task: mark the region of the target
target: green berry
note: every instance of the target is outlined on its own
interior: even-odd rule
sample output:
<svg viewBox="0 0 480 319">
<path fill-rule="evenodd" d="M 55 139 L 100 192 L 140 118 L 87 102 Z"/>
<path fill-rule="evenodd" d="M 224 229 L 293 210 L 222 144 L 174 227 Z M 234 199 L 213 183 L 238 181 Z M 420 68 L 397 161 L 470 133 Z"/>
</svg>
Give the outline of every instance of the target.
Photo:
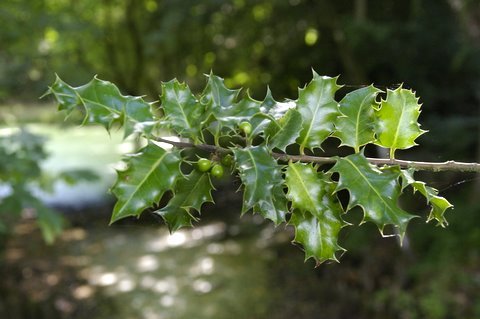
<svg viewBox="0 0 480 319">
<path fill-rule="evenodd" d="M 210 172 L 211 172 L 211 175 L 217 178 L 221 178 L 222 177 L 224 173 L 224 169 L 222 165 L 218 164 L 215 164 L 212 168 Z"/>
<path fill-rule="evenodd" d="M 244 121 L 239 124 L 239 128 L 245 135 L 249 135 L 251 133 L 252 129 L 252 125 L 248 122 Z"/>
<path fill-rule="evenodd" d="M 221 162 L 224 166 L 229 167 L 232 165 L 233 161 L 233 156 L 230 154 L 228 154 L 224 156 L 221 160 Z"/>
<path fill-rule="evenodd" d="M 202 172 L 206 172 L 209 171 L 212 165 L 212 162 L 208 159 L 204 158 L 200 158 L 197 163 L 198 170 Z"/>
</svg>

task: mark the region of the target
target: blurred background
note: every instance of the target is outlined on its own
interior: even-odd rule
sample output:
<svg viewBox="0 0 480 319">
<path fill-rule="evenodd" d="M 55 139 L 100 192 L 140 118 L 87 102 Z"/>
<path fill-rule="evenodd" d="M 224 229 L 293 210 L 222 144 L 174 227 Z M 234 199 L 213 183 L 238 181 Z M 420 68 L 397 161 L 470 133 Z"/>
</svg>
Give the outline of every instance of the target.
<svg viewBox="0 0 480 319">
<path fill-rule="evenodd" d="M 297 90 L 311 79 L 311 68 L 321 75 L 340 76 L 339 83 L 354 86 L 376 83 L 381 89 L 396 88 L 400 83 L 415 90 L 423 103 L 420 123 L 430 132 L 420 137 L 418 148 L 398 153 L 398 158 L 431 161 L 451 160 L 480 162 L 480 2 L 476 0 L 337 0 L 203 0 L 1 0 L 0 7 L 0 198 L 1 243 L 0 248 L 0 318 L 147 318 L 480 318 L 480 178 L 474 174 L 456 173 L 418 174 L 456 206 L 446 214 L 450 225 L 445 230 L 424 222 L 429 209 L 415 195 L 404 199 L 403 205 L 423 218 L 413 219 L 402 247 L 392 238 L 382 239 L 375 227 L 369 224 L 342 229 L 340 244 L 348 250 L 339 264 L 324 264 L 317 268 L 291 243 L 292 229 L 269 224 L 249 215 L 239 218 L 241 196 L 233 186 L 217 185 L 216 206 L 208 206 L 198 227 L 169 235 L 162 222 L 145 213 L 141 220 L 126 221 L 107 227 L 113 199 L 106 194 L 122 154 L 133 150 L 134 141 L 122 141 L 120 132 L 109 135 L 100 127 L 77 128 L 77 118 L 65 122 L 49 98 L 38 100 L 55 78 L 55 73 L 72 85 L 82 85 L 95 76 L 116 83 L 124 94 L 145 95 L 148 101 L 157 101 L 161 82 L 176 78 L 187 82 L 195 93 L 203 89 L 209 71 L 225 78 L 228 87 L 248 87 L 254 98 L 263 99 L 268 84 L 276 100 L 297 97 Z M 62 225 L 66 228 L 52 245 L 45 243 L 59 233 Z M 31 221 L 35 213 L 40 215 L 40 225 Z M 352 213 L 351 221 L 359 219 L 360 211 Z"/>
</svg>

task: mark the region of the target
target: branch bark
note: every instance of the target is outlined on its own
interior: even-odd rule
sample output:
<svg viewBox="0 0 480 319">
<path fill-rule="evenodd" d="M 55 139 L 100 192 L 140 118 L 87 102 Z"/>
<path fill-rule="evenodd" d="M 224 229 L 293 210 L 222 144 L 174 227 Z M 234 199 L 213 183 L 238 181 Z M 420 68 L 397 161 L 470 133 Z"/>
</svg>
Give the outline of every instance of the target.
<svg viewBox="0 0 480 319">
<path fill-rule="evenodd" d="M 439 162 L 434 162 L 414 161 L 394 159 L 374 158 L 367 158 L 368 161 L 373 164 L 379 166 L 393 166 L 397 165 L 403 168 L 409 168 L 421 171 L 431 171 L 435 172 L 446 171 L 469 172 L 475 172 L 480 173 L 480 163 L 470 163 L 453 161 Z M 324 157 L 304 155 L 294 155 L 272 152 L 271 155 L 276 159 L 286 161 L 297 161 L 310 163 L 329 164 L 335 163 L 338 157 Z M 195 144 L 187 142 L 172 141 L 164 138 L 157 137 L 156 141 L 169 144 L 179 148 L 195 148 L 214 153 L 214 152 L 224 154 L 232 153 L 230 149 L 208 144 Z"/>
</svg>

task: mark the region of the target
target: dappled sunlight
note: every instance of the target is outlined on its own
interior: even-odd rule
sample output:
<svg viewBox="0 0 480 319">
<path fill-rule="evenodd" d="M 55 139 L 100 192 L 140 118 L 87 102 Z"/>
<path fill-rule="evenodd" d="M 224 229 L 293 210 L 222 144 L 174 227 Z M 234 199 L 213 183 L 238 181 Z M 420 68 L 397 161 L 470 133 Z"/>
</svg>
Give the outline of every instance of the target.
<svg viewBox="0 0 480 319">
<path fill-rule="evenodd" d="M 102 286 L 109 286 L 115 284 L 118 280 L 118 275 L 114 273 L 110 272 L 106 272 L 108 273 L 103 273 L 93 279 L 92 284 Z"/>
<path fill-rule="evenodd" d="M 192 266 L 189 270 L 190 275 L 195 277 L 203 275 L 209 275 L 213 273 L 214 271 L 214 259 L 210 257 L 204 257 L 197 261 L 197 263 Z"/>
<path fill-rule="evenodd" d="M 80 300 L 90 298 L 95 294 L 95 289 L 90 285 L 83 285 L 76 287 L 72 292 L 73 297 L 78 300 Z"/>
<path fill-rule="evenodd" d="M 64 231 L 61 235 L 61 240 L 66 241 L 78 241 L 83 240 L 85 239 L 87 235 L 87 231 L 85 229 L 81 228 L 72 228 Z"/>
<path fill-rule="evenodd" d="M 139 258 L 137 262 L 137 267 L 136 267 L 138 272 L 149 272 L 157 270 L 159 267 L 159 262 L 156 256 L 152 255 L 144 255 Z"/>
<path fill-rule="evenodd" d="M 212 289 L 213 288 L 212 283 L 206 280 L 202 279 L 197 279 L 192 282 L 192 287 L 194 291 L 201 293 L 209 293 Z"/>
<path fill-rule="evenodd" d="M 185 243 L 187 239 L 185 233 L 182 231 L 178 231 L 167 237 L 167 245 L 170 247 L 174 247 L 181 246 Z"/>
<path fill-rule="evenodd" d="M 231 232 L 222 221 L 179 230 L 171 235 L 166 228 L 127 226 L 88 228 L 75 227 L 67 230 L 56 245 L 47 248 L 41 241 L 22 240 L 40 235 L 30 222 L 18 225 L 18 240 L 7 247 L 5 256 L 8 263 L 20 267 L 23 288 L 33 300 L 42 301 L 52 300 L 54 307 L 63 313 L 70 314 L 83 307 L 115 311 L 115 318 L 191 318 L 196 317 L 221 318 L 230 317 L 229 313 L 246 314 L 253 310 L 247 306 L 268 297 L 263 292 L 264 278 L 268 273 L 264 256 L 269 256 L 257 247 L 257 240 L 249 238 L 232 240 L 226 234 Z M 31 248 L 27 243 L 36 243 Z"/>
<path fill-rule="evenodd" d="M 196 228 L 185 230 L 179 230 L 171 234 L 165 229 L 160 229 L 157 237 L 145 240 L 145 249 L 149 252 L 162 252 L 170 248 L 177 247 L 187 247 L 185 248 L 193 247 L 200 244 L 203 240 L 207 240 L 211 238 L 225 233 L 226 229 L 226 224 L 218 222 L 213 224 L 202 226 L 197 226 Z"/>
<path fill-rule="evenodd" d="M 124 278 L 120 280 L 119 280 L 117 284 L 117 290 L 120 292 L 128 292 L 133 291 L 136 287 L 136 282 L 130 278 Z"/>
</svg>

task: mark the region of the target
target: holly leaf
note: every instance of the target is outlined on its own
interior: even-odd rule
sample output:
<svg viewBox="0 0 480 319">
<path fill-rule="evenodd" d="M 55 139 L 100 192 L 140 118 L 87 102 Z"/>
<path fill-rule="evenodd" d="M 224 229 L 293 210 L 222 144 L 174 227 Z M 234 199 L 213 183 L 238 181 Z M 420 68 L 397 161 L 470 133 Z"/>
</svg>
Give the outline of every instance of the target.
<svg viewBox="0 0 480 319">
<path fill-rule="evenodd" d="M 289 109 L 284 116 L 277 121 L 272 121 L 266 129 L 265 132 L 265 136 L 268 141 L 268 146 L 272 149 L 277 148 L 284 151 L 287 146 L 294 143 L 299 136 L 302 124 L 302 118 L 300 114 L 297 110 L 293 109 Z"/>
<path fill-rule="evenodd" d="M 241 90 L 232 90 L 227 88 L 224 83 L 224 79 L 211 73 L 208 76 L 207 84 L 200 98 L 201 103 L 204 104 L 209 118 L 211 117 L 215 120 L 219 121 L 226 113 L 231 112 L 240 91 Z M 222 128 L 222 126 L 218 123 L 213 123 L 217 126 L 209 128 L 214 135 L 218 135 Z"/>
<path fill-rule="evenodd" d="M 173 189 L 178 178 L 182 176 L 180 169 L 181 158 L 178 151 L 168 152 L 152 142 L 151 142 L 138 153 L 131 155 L 127 158 L 127 169 L 123 171 L 119 171 L 117 180 L 111 191 L 117 198 L 117 202 L 114 207 L 111 219 L 111 223 L 128 216 L 139 216 L 147 208 L 158 203 L 165 192 Z"/>
<path fill-rule="evenodd" d="M 395 149 L 407 149 L 416 145 L 415 139 L 427 131 L 421 129 L 418 120 L 421 105 L 418 103 L 418 99 L 413 91 L 401 88 L 401 86 L 394 90 L 387 90 L 387 95 L 386 99 L 381 101 L 380 107 L 375 113 L 377 118 L 376 125 L 376 131 L 377 139 L 376 144 L 382 147 L 390 148 L 390 158 L 394 158 Z"/>
<path fill-rule="evenodd" d="M 218 112 L 214 113 L 215 118 L 217 119 L 222 128 L 226 128 L 233 131 L 237 129 L 239 124 L 244 121 L 251 122 L 252 117 L 256 114 L 260 113 L 261 102 L 253 99 L 247 92 L 246 96 L 242 98 L 239 102 L 234 104 L 229 108 L 222 108 L 218 110 Z M 251 123 L 253 129 L 255 129 L 254 125 L 259 125 L 261 121 L 255 121 Z"/>
<path fill-rule="evenodd" d="M 266 139 L 270 135 L 274 135 L 280 133 L 278 137 L 282 136 L 281 139 L 285 142 L 285 138 L 290 140 L 287 145 L 294 143 L 301 129 L 301 119 L 300 113 L 296 114 L 292 114 L 296 106 L 295 101 L 277 102 L 273 97 L 269 88 L 265 97 L 265 98 L 260 106 L 260 112 L 255 114 L 250 120 L 253 129 L 251 136 L 255 136 L 264 134 Z M 293 122 L 289 122 L 286 129 L 286 131 L 290 131 L 292 134 L 288 136 L 287 135 L 283 136 L 279 131 L 286 133 L 282 127 L 285 126 L 287 119 L 289 121 L 295 118 Z M 293 131 L 290 126 L 297 122 L 297 117 L 300 117 L 299 123 Z M 282 149 L 281 142 L 279 142 L 279 146 L 271 146 L 271 148 L 277 147 Z M 285 113 L 291 112 L 288 116 Z"/>
<path fill-rule="evenodd" d="M 445 211 L 449 208 L 454 206 L 445 199 L 444 197 L 438 196 L 438 190 L 432 187 L 428 186 L 424 182 L 415 180 L 413 175 L 415 170 L 401 170 L 401 175 L 403 183 L 402 188 L 404 188 L 407 186 L 411 186 L 414 192 L 418 191 L 426 198 L 427 202 L 431 206 L 431 210 L 429 215 L 426 222 L 428 222 L 434 219 L 437 221 L 437 225 L 444 227 L 448 225 L 448 223 L 444 216 Z"/>
<path fill-rule="evenodd" d="M 344 249 L 338 245 L 338 235 L 342 227 L 346 225 L 341 216 L 343 209 L 334 194 L 335 186 L 325 174 L 319 174 L 313 166 L 297 162 L 289 164 L 286 171 L 285 183 L 288 188 L 287 198 L 292 202 L 293 213 L 288 223 L 295 227 L 295 236 L 294 241 L 301 244 L 306 252 L 305 260 L 313 258 L 319 263 L 329 260 L 338 261 L 335 253 L 344 251 Z"/>
<path fill-rule="evenodd" d="M 166 123 L 180 136 L 197 140 L 201 134 L 202 126 L 202 122 L 206 120 L 205 106 L 199 102 L 191 92 L 188 86 L 184 83 L 179 83 L 176 79 L 162 84 L 161 104 L 164 111 Z"/>
<path fill-rule="evenodd" d="M 239 124 L 244 121 L 251 121 L 253 116 L 260 113 L 262 102 L 255 100 L 247 93 L 240 101 L 236 101 L 240 90 L 232 90 L 227 88 L 224 84 L 224 79 L 210 73 L 208 82 L 200 100 L 206 107 L 208 113 L 214 120 L 209 129 L 218 141 L 221 134 L 237 130 Z M 252 127 L 255 131 L 255 125 L 259 125 L 263 122 L 264 118 L 259 117 L 252 122 Z M 258 133 L 258 130 L 254 132 Z"/>
<path fill-rule="evenodd" d="M 299 97 L 297 103 L 297 109 L 301 114 L 303 121 L 302 129 L 298 138 L 297 142 L 300 146 L 301 153 L 306 147 L 311 149 L 319 147 L 324 140 L 333 132 L 335 119 L 338 115 L 338 104 L 334 98 L 335 92 L 341 87 L 336 84 L 337 78 L 333 78 L 325 76 L 320 76 L 313 70 L 313 80 L 304 88 L 299 90 Z"/>
<path fill-rule="evenodd" d="M 341 116 L 338 117 L 335 124 L 336 129 L 333 135 L 341 140 L 341 145 L 354 148 L 356 153 L 359 153 L 361 146 L 375 141 L 375 132 L 374 128 L 375 118 L 374 109 L 377 105 L 376 98 L 380 90 L 371 85 L 367 87 L 356 90 L 349 93 L 340 101 L 340 110 Z"/>
<path fill-rule="evenodd" d="M 255 114 L 251 117 L 250 122 L 252 126 L 252 131 L 251 136 L 255 136 L 263 134 L 265 128 L 275 119 L 271 116 L 270 112 L 275 106 L 278 102 L 274 100 L 274 99 L 269 87 L 267 87 L 267 91 L 266 95 L 264 99 L 261 103 L 259 107 L 259 112 Z"/>
<path fill-rule="evenodd" d="M 201 98 L 201 102 L 206 105 L 208 105 L 212 109 L 228 108 L 232 106 L 237 98 L 240 90 L 232 90 L 227 88 L 224 83 L 224 79 L 211 73 L 207 76 L 208 78 L 207 84 L 202 94 Z"/>
<path fill-rule="evenodd" d="M 269 113 L 272 108 L 278 103 L 273 97 L 272 93 L 269 87 L 267 87 L 267 91 L 264 99 L 262 102 L 260 111 L 263 113 Z"/>
<path fill-rule="evenodd" d="M 288 211 L 286 198 L 283 189 L 282 166 L 277 163 L 271 156 L 268 150 L 265 146 L 254 146 L 241 149 L 237 149 L 233 150 L 235 160 L 241 180 L 244 185 L 244 190 L 242 214 L 252 208 L 254 213 L 258 213 L 271 220 L 277 225 L 285 221 L 285 216 Z"/>
<path fill-rule="evenodd" d="M 160 215 L 165 221 L 171 233 L 182 227 L 191 226 L 193 221 L 197 221 L 198 219 L 194 214 L 193 210 L 200 213 L 201 207 L 204 203 L 211 202 L 213 203 L 211 192 L 214 188 L 211 182 L 209 174 L 193 170 L 191 173 L 178 181 L 173 192 L 173 196 L 166 206 L 154 212 L 156 214 Z"/>
<path fill-rule="evenodd" d="M 148 136 L 151 132 L 155 124 L 151 109 L 151 103 L 147 103 L 140 97 L 126 96 L 122 95 L 117 87 L 110 82 L 101 80 L 95 77 L 88 83 L 79 87 L 71 87 L 63 81 L 57 76 L 55 82 L 49 89 L 45 95 L 52 94 L 59 105 L 59 110 L 64 110 L 69 114 L 79 107 L 84 109 L 85 113 L 83 124 L 88 123 L 100 124 L 109 131 L 114 123 L 120 123 L 124 128 L 124 138 L 135 132 L 142 133 Z"/>
<path fill-rule="evenodd" d="M 399 208 L 397 203 L 401 190 L 398 180 L 400 173 L 398 170 L 388 170 L 382 171 L 370 164 L 362 154 L 354 154 L 342 158 L 338 158 L 336 164 L 331 168 L 330 172 L 339 174 L 339 179 L 336 191 L 347 189 L 350 195 L 347 211 L 356 206 L 361 207 L 364 212 L 364 221 L 370 221 L 376 223 L 383 237 L 385 235 L 383 230 L 386 225 L 394 225 L 398 230 L 400 239 L 403 239 L 408 223 L 414 216 Z"/>
</svg>

